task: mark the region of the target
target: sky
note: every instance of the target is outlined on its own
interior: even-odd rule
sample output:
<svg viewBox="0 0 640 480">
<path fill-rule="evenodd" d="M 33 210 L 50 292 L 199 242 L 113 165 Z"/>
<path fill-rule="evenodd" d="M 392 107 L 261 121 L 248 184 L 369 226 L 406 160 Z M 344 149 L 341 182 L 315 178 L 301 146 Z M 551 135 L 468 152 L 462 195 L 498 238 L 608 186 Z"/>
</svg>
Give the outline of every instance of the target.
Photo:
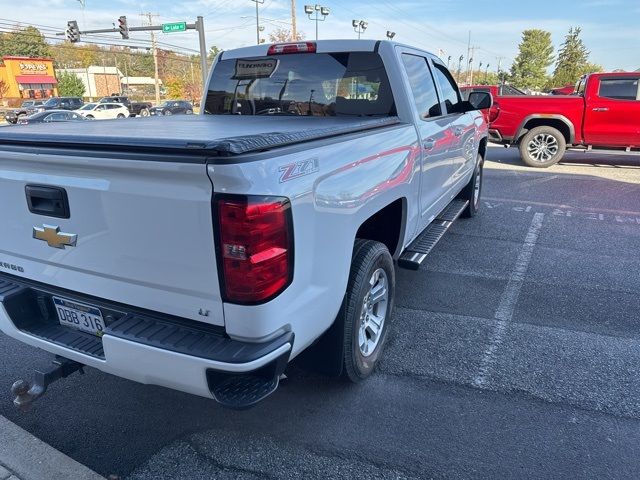
<svg viewBox="0 0 640 480">
<path fill-rule="evenodd" d="M 319 38 L 357 38 L 351 25 L 352 19 L 364 19 L 369 24 L 362 38 L 384 39 L 387 29 L 396 32 L 395 40 L 431 51 L 446 60 L 451 55 L 453 69 L 460 55 L 467 57 L 468 36 L 471 31 L 471 45 L 475 47 L 473 58 L 475 67 L 481 62 L 494 72 L 500 62 L 503 69 L 508 68 L 517 54 L 522 30 L 530 28 L 550 30 L 556 50 L 571 26 L 581 26 L 583 42 L 591 52 L 590 60 L 601 65 L 607 70 L 619 69 L 634 70 L 640 68 L 640 36 L 637 21 L 640 15 L 640 0 L 542 0 L 523 2 L 456 0 L 321 0 L 321 5 L 330 8 L 330 15 L 319 26 Z M 256 44 L 255 3 L 251 0 L 191 0 L 187 2 L 164 0 L 153 1 L 97 0 L 84 0 L 84 8 L 79 0 L 28 0 L 18 9 L 14 1 L 0 0 L 0 32 L 16 22 L 41 26 L 52 36 L 55 29 L 65 30 L 67 20 L 77 20 L 81 29 L 110 28 L 120 15 L 126 15 L 130 26 L 142 25 L 142 11 L 160 15 L 153 19 L 159 23 L 175 21 L 194 22 L 197 15 L 204 15 L 207 46 L 215 45 L 223 49 L 227 49 Z M 291 5 L 289 0 L 266 0 L 259 5 L 261 24 L 265 27 L 264 36 L 279 27 L 291 28 Z M 197 32 L 190 31 L 182 33 L 158 34 L 163 47 L 194 54 L 198 47 Z M 308 40 L 315 38 L 315 23 L 304 14 L 305 1 L 297 1 L 297 24 Z M 149 33 L 132 33 L 129 42 L 122 41 L 117 34 L 104 35 L 111 42 L 146 47 L 149 43 Z"/>
</svg>

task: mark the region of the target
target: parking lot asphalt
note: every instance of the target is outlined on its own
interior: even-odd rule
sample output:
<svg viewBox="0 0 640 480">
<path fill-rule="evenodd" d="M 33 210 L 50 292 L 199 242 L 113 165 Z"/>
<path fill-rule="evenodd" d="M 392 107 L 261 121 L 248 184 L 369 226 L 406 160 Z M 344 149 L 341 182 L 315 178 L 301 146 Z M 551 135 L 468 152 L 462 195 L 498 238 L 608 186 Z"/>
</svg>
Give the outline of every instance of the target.
<svg viewBox="0 0 640 480">
<path fill-rule="evenodd" d="M 516 150 L 491 147 L 487 157 L 482 213 L 474 219 L 457 221 L 418 272 L 398 270 L 397 307 L 387 349 L 378 372 L 368 382 L 353 386 L 292 367 L 278 392 L 252 410 L 236 412 L 221 409 L 214 402 L 154 386 L 141 385 L 94 371 L 59 382 L 26 414 L 14 411 L 9 392 L 10 384 L 46 362 L 50 356 L 0 334 L 0 413 L 76 460 L 104 475 L 115 474 L 134 479 L 399 478 L 640 478 L 640 246 L 640 157 L 570 152 L 564 163 L 542 171 L 521 166 Z"/>
</svg>

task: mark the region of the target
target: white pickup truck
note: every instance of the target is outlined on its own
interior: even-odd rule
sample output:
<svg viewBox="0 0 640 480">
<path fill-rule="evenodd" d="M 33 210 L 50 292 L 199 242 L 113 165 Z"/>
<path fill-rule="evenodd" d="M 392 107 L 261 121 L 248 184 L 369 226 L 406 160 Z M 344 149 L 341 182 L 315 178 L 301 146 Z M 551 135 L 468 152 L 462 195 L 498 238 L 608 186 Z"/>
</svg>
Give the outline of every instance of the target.
<svg viewBox="0 0 640 480">
<path fill-rule="evenodd" d="M 16 406 L 26 407 L 43 393 L 49 383 L 87 366 L 142 383 L 159 385 L 211 398 L 233 409 L 249 407 L 274 391 L 289 361 L 303 352 L 318 369 L 358 382 L 371 374 L 380 358 L 392 320 L 396 265 L 416 269 L 458 215 L 473 216 L 478 210 L 488 129 L 479 110 L 490 107 L 491 96 L 479 91 L 463 102 L 454 80 L 442 61 L 432 54 L 394 42 L 366 40 L 326 41 L 248 47 L 224 52 L 215 60 L 203 98 L 201 115 L 0 128 L 0 199 L 3 229 L 0 238 L 0 329 L 13 338 L 56 355 L 55 363 L 29 381 L 17 381 L 13 388 Z"/>
</svg>

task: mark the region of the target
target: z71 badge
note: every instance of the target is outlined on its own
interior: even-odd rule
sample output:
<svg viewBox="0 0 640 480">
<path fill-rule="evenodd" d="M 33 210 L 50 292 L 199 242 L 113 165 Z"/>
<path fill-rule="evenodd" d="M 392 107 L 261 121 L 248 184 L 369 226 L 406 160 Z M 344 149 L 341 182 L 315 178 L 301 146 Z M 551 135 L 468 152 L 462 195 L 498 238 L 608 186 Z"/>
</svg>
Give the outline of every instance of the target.
<svg viewBox="0 0 640 480">
<path fill-rule="evenodd" d="M 279 168 L 280 174 L 280 183 L 282 183 L 314 173 L 319 171 L 319 163 L 317 158 L 307 160 L 299 161 L 295 163 L 284 165 Z"/>
</svg>

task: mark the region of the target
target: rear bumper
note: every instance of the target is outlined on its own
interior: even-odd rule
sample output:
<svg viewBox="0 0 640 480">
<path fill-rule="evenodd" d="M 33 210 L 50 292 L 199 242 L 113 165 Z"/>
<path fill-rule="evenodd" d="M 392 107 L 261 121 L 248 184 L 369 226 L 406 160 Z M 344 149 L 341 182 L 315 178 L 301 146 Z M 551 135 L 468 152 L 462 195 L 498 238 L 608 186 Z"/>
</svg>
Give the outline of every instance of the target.
<svg viewBox="0 0 640 480">
<path fill-rule="evenodd" d="M 277 380 L 287 363 L 293 344 L 293 333 L 287 332 L 267 342 L 259 343 L 240 342 L 227 337 L 221 332 L 197 322 L 160 316 L 127 309 L 101 300 L 22 281 L 16 277 L 0 274 L 0 330 L 18 340 L 30 345 L 115 375 L 145 384 L 158 385 L 219 400 L 212 377 L 225 382 L 245 376 L 266 375 L 277 387 Z M 51 298 L 52 294 L 98 307 L 102 311 L 106 325 L 102 338 L 59 325 Z"/>
<path fill-rule="evenodd" d="M 502 143 L 505 141 L 504 140 L 502 136 L 498 130 L 490 129 L 488 130 L 489 140 L 490 141 L 496 143 Z"/>
</svg>

